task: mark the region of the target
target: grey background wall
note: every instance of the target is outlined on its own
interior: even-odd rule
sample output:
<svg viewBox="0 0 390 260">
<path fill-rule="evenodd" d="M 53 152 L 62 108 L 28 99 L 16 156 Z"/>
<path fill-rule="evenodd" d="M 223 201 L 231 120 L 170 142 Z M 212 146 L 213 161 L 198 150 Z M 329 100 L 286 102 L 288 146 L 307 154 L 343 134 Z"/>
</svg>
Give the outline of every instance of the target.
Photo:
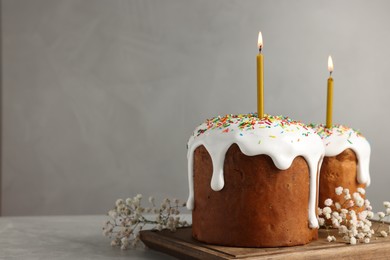
<svg viewBox="0 0 390 260">
<path fill-rule="evenodd" d="M 251 112 L 256 110 L 256 87 L 255 64 L 257 33 L 261 29 L 264 39 L 265 71 L 265 111 L 271 114 L 282 114 L 306 122 L 324 122 L 327 70 L 327 55 L 332 54 L 335 66 L 334 122 L 348 125 L 361 130 L 372 144 L 371 168 L 372 182 L 368 195 L 378 211 L 382 200 L 390 199 L 388 162 L 389 130 L 388 110 L 390 87 L 390 1 L 320 1 L 302 0 L 298 1 L 166 0 L 115 0 L 111 1 L 97 0 L 2 0 L 3 76 L 2 114 L 3 118 L 2 191 L 2 211 L 4 215 L 102 214 L 111 207 L 116 198 L 132 196 L 138 193 L 160 197 L 171 196 L 187 199 L 186 142 L 193 129 L 205 119 L 218 114 Z"/>
</svg>

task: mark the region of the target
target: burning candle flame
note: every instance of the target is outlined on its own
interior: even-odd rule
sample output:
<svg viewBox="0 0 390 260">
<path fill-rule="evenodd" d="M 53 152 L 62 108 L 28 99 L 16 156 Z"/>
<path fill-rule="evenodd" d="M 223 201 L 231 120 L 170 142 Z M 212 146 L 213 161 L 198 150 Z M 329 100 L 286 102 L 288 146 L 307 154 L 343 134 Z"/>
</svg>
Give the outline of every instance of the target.
<svg viewBox="0 0 390 260">
<path fill-rule="evenodd" d="M 332 58 L 330 55 L 328 58 L 328 70 L 331 74 L 333 72 L 334 68 Z"/>
<path fill-rule="evenodd" d="M 261 52 L 263 47 L 263 43 L 262 34 L 263 33 L 259 32 L 258 37 L 258 46 L 259 52 Z"/>
</svg>

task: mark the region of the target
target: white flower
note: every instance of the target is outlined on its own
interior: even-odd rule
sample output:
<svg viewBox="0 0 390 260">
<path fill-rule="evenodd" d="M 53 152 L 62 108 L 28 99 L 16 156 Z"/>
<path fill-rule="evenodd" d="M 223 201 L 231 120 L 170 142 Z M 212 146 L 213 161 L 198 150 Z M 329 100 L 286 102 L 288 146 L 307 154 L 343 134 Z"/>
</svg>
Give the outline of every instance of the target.
<svg viewBox="0 0 390 260">
<path fill-rule="evenodd" d="M 345 225 L 341 225 L 339 228 L 339 232 L 340 234 L 344 234 L 348 232 L 348 230 L 346 226 Z"/>
<path fill-rule="evenodd" d="M 366 233 L 370 232 L 370 226 L 366 225 L 364 225 L 363 228 L 363 232 L 367 232 Z"/>
<path fill-rule="evenodd" d="M 332 211 L 330 207 L 324 207 L 323 210 L 323 214 L 330 214 Z"/>
<path fill-rule="evenodd" d="M 386 208 L 390 208 L 390 202 L 388 201 L 384 201 L 383 204 Z"/>
<path fill-rule="evenodd" d="M 368 212 L 366 211 L 361 211 L 363 212 L 359 212 L 358 215 L 359 219 L 362 220 L 366 219 L 368 215 Z"/>
<path fill-rule="evenodd" d="M 382 219 L 385 217 L 385 213 L 383 212 L 379 212 L 377 213 L 379 218 Z"/>
<path fill-rule="evenodd" d="M 157 230 L 160 231 L 161 231 L 163 227 L 162 226 L 161 224 L 158 224 L 156 227 Z"/>
<path fill-rule="evenodd" d="M 132 202 L 134 207 L 138 207 L 140 204 L 140 199 L 138 197 L 134 197 Z"/>
<path fill-rule="evenodd" d="M 353 200 L 349 200 L 346 204 L 347 208 L 349 208 L 354 206 L 354 201 Z"/>
<path fill-rule="evenodd" d="M 114 210 L 110 210 L 108 213 L 108 214 L 111 218 L 116 219 L 118 215 L 116 211 Z"/>
<path fill-rule="evenodd" d="M 340 226 L 340 224 L 338 220 L 336 219 L 334 219 L 332 220 L 333 228 L 339 228 Z"/>
<path fill-rule="evenodd" d="M 162 209 L 164 210 L 169 206 L 165 203 L 163 203 L 161 206 Z"/>
<path fill-rule="evenodd" d="M 336 241 L 336 238 L 333 236 L 328 236 L 327 238 L 328 242 Z"/>
<path fill-rule="evenodd" d="M 364 243 L 369 243 L 370 241 L 370 239 L 369 238 L 365 238 L 364 241 Z"/>
<path fill-rule="evenodd" d="M 331 206 L 333 204 L 333 200 L 329 198 L 325 200 L 324 203 L 326 206 Z"/>
<path fill-rule="evenodd" d="M 142 198 L 142 194 L 137 194 L 136 197 L 137 199 L 141 200 Z"/>
<path fill-rule="evenodd" d="M 335 206 L 338 211 L 339 209 L 340 211 L 341 207 L 340 203 L 336 202 L 335 201 Z"/>
<path fill-rule="evenodd" d="M 349 242 L 350 242 L 351 245 L 355 245 L 357 241 L 355 237 L 351 237 Z"/>
<path fill-rule="evenodd" d="M 104 236 L 109 236 L 109 235 L 111 231 L 110 229 L 103 229 L 103 233 L 102 231 L 103 235 Z"/>
<path fill-rule="evenodd" d="M 355 226 L 353 225 L 348 232 L 351 237 L 355 237 L 358 233 L 358 232 Z"/>
<path fill-rule="evenodd" d="M 319 207 L 318 208 L 318 215 L 322 215 L 323 213 L 322 209 Z"/>
<path fill-rule="evenodd" d="M 364 188 L 359 187 L 358 189 L 357 187 L 357 191 L 361 194 L 364 195 L 366 192 Z"/>
<path fill-rule="evenodd" d="M 349 189 L 345 188 L 343 191 L 345 195 L 346 193 L 346 195 L 350 193 Z"/>
<path fill-rule="evenodd" d="M 117 208 L 118 207 L 123 204 L 124 204 L 124 203 L 123 199 L 117 199 L 115 205 L 116 203 Z"/>
<path fill-rule="evenodd" d="M 364 205 L 364 201 L 361 197 L 360 199 L 358 199 L 355 201 L 357 206 L 360 207 L 362 207 Z"/>
<path fill-rule="evenodd" d="M 325 219 L 323 218 L 318 218 L 319 225 L 322 226 L 324 225 L 325 221 Z"/>
<path fill-rule="evenodd" d="M 352 196 L 354 199 L 359 198 L 361 197 L 359 193 L 358 192 L 354 192 L 352 195 Z"/>
<path fill-rule="evenodd" d="M 386 208 L 386 214 L 387 216 L 390 215 L 390 208 Z"/>
<path fill-rule="evenodd" d="M 131 206 L 132 204 L 132 199 L 131 198 L 127 198 L 126 201 L 126 205 Z"/>
<path fill-rule="evenodd" d="M 351 199 L 351 195 L 350 194 L 346 194 L 344 197 L 345 200 L 347 200 Z"/>
<path fill-rule="evenodd" d="M 129 241 L 127 237 L 123 237 L 121 240 L 122 246 L 123 244 L 126 248 L 129 243 Z"/>
<path fill-rule="evenodd" d="M 374 213 L 371 211 L 367 211 L 367 218 L 371 219 L 372 218 L 374 217 Z"/>
<path fill-rule="evenodd" d="M 381 236 L 386 237 L 388 236 L 387 232 L 382 230 L 381 233 L 380 231 Z"/>
<path fill-rule="evenodd" d="M 354 201 L 355 199 L 355 202 L 359 200 L 362 200 L 362 198 L 360 194 L 361 193 L 356 192 L 354 194 L 353 192 L 353 196 L 352 194 Z M 363 203 L 364 205 L 364 201 L 363 199 Z"/>
<path fill-rule="evenodd" d="M 339 186 L 340 187 L 335 188 L 335 192 L 337 195 L 341 195 L 341 194 L 343 191 L 343 187 Z"/>
<path fill-rule="evenodd" d="M 364 221 L 365 225 L 369 226 L 370 228 L 372 225 L 372 224 L 370 220 L 366 219 Z"/>
<path fill-rule="evenodd" d="M 149 197 L 149 202 L 152 204 L 154 204 L 155 198 L 152 196 Z"/>
</svg>

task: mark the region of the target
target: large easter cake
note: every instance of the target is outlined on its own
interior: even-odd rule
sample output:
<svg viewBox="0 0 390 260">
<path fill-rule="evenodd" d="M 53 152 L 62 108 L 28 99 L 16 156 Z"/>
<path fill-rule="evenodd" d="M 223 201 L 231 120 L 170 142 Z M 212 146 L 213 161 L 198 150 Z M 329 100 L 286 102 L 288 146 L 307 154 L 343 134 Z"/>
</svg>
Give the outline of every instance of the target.
<svg viewBox="0 0 390 260">
<path fill-rule="evenodd" d="M 265 115 L 265 118 L 258 118 L 256 114 L 245 114 L 243 115 L 229 115 L 209 119 L 195 129 L 188 143 L 188 165 L 189 197 L 186 206 L 192 210 L 192 234 L 194 238 L 205 243 L 229 246 L 252 247 L 270 247 L 302 245 L 318 238 L 318 222 L 316 216 L 319 170 L 325 152 L 323 142 L 313 129 L 299 122 L 286 117 Z"/>
</svg>

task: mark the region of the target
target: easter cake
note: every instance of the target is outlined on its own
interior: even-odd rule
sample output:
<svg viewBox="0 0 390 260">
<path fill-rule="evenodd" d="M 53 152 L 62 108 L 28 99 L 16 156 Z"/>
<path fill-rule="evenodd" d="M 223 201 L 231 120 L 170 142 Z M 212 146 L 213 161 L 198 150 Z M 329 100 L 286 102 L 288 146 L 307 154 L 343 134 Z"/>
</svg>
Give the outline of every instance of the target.
<svg viewBox="0 0 390 260">
<path fill-rule="evenodd" d="M 335 193 L 335 188 L 341 186 L 349 189 L 352 195 L 359 188 L 366 188 L 370 183 L 369 165 L 370 159 L 370 145 L 364 136 L 360 132 L 348 127 L 341 125 L 335 125 L 329 128 L 322 125 L 310 125 L 317 133 L 321 138 L 323 142 L 325 150 L 325 156 L 321 167 L 319 187 L 319 207 L 323 208 L 325 199 L 331 198 L 334 202 L 339 199 Z"/>
<path fill-rule="evenodd" d="M 192 212 L 192 235 L 195 239 L 210 244 L 246 247 L 272 247 L 302 245 L 318 238 L 318 222 L 316 217 L 318 177 L 319 168 L 324 154 L 324 145 L 319 135 L 312 129 L 287 117 L 266 115 L 259 119 L 256 114 L 246 114 L 244 115 L 228 115 L 209 119 L 195 129 L 188 143 L 188 165 L 189 197 L 186 205 Z"/>
</svg>

